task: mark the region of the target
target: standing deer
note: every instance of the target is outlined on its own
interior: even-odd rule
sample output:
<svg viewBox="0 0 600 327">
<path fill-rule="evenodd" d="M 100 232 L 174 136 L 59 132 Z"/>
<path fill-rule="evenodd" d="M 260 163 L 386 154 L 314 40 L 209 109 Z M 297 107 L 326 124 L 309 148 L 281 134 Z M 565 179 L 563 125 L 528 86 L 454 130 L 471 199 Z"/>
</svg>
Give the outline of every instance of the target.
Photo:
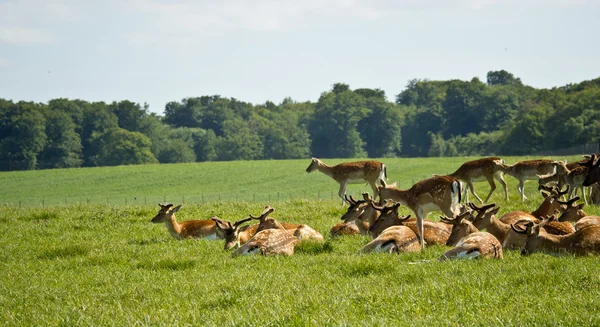
<svg viewBox="0 0 600 327">
<path fill-rule="evenodd" d="M 349 183 L 367 183 L 371 186 L 375 198 L 377 194 L 377 181 L 380 180 L 387 179 L 386 166 L 380 162 L 371 160 L 369 161 L 347 162 L 341 163 L 334 166 L 330 166 L 322 162 L 320 159 L 312 158 L 311 163 L 307 168 L 305 172 L 310 173 L 317 170 L 332 178 L 339 183 L 339 189 L 338 194 L 342 201 L 342 206 L 346 200 L 346 188 Z"/>
<path fill-rule="evenodd" d="M 415 183 L 409 190 L 401 190 L 395 187 L 395 184 L 390 185 L 386 185 L 385 181 L 381 180 L 381 186 L 379 187 L 380 205 L 384 204 L 386 200 L 391 200 L 407 206 L 414 212 L 417 218 L 418 234 L 421 247 L 425 247 L 424 238 L 424 224 L 423 220 L 433 211 L 440 210 L 447 216 L 454 217 L 460 213 L 461 185 L 457 179 L 447 176 L 434 176 L 434 177 Z"/>
<path fill-rule="evenodd" d="M 212 220 L 190 220 L 178 223 L 175 217 L 175 213 L 178 212 L 182 205 L 179 205 L 173 208 L 173 204 L 166 204 L 164 205 L 159 203 L 160 209 L 155 217 L 150 220 L 154 223 L 165 223 L 166 228 L 173 237 L 180 240 L 185 239 L 192 238 L 221 239 L 223 238 L 223 234 L 216 228 L 216 223 Z"/>
<path fill-rule="evenodd" d="M 463 198 L 468 202 L 468 191 L 470 190 L 474 197 L 481 202 L 488 202 L 496 187 L 494 180 L 495 179 L 503 186 L 506 200 L 508 200 L 508 192 L 507 185 L 503 178 L 502 165 L 506 164 L 501 158 L 495 157 L 488 157 L 481 159 L 465 162 L 454 172 L 448 175 L 457 179 L 462 183 L 466 183 Z M 490 186 L 490 191 L 485 200 L 483 201 L 475 192 L 473 184 L 474 181 L 480 181 L 482 180 L 487 180 Z"/>
<path fill-rule="evenodd" d="M 524 192 L 524 183 L 528 180 L 537 180 L 542 175 L 555 174 L 557 167 L 560 164 L 556 161 L 548 160 L 539 159 L 541 160 L 527 160 L 518 162 L 512 165 L 502 165 L 502 170 L 505 174 L 510 175 L 517 179 L 519 181 L 518 190 L 521 196 L 521 200 L 523 201 L 527 198 Z"/>
</svg>

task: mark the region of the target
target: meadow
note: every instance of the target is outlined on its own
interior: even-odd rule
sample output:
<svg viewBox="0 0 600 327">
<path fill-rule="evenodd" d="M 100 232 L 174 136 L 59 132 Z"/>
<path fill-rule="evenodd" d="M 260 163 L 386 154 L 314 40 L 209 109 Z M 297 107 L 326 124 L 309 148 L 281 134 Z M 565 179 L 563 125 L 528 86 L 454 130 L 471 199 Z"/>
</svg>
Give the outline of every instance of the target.
<svg viewBox="0 0 600 327">
<path fill-rule="evenodd" d="M 10 172 L 0 173 L 0 204 L 0 321 L 9 326 L 339 326 L 425 325 L 496 326 L 558 325 L 563 326 L 600 325 L 600 259 L 594 256 L 580 257 L 537 254 L 524 257 L 517 251 L 506 251 L 504 260 L 483 260 L 439 262 L 435 260 L 448 248 L 434 245 L 414 254 L 357 254 L 370 239 L 364 235 L 331 239 L 327 233 L 345 211 L 337 195 L 337 183 L 321 173 L 308 174 L 303 171 L 311 161 L 307 160 L 223 162 Z M 325 243 L 304 242 L 296 247 L 296 253 L 290 257 L 234 257 L 223 249 L 224 241 L 194 240 L 178 241 L 169 235 L 164 225 L 149 222 L 158 210 L 158 202 L 184 203 L 177 215 L 178 220 L 207 219 L 214 215 L 232 221 L 259 214 L 266 203 L 276 208 L 272 216 L 284 221 L 310 224 L 325 236 Z M 450 173 L 470 158 L 384 158 L 390 182 L 398 181 L 402 189 L 432 175 Z M 527 202 L 521 203 L 514 178 L 507 176 L 510 199 L 505 201 L 500 187 L 490 199 L 501 207 L 500 214 L 514 210 L 534 210 L 542 200 L 533 181 L 526 182 Z M 485 181 L 474 184 L 480 197 L 486 196 L 489 188 Z M 347 190 L 356 196 L 369 188 L 365 185 L 353 185 Z M 589 214 L 600 214 L 598 206 L 585 207 Z M 529 158 L 506 157 L 507 164 Z M 333 165 L 343 159 L 323 160 Z M 435 212 L 428 218 L 437 219 Z"/>
</svg>

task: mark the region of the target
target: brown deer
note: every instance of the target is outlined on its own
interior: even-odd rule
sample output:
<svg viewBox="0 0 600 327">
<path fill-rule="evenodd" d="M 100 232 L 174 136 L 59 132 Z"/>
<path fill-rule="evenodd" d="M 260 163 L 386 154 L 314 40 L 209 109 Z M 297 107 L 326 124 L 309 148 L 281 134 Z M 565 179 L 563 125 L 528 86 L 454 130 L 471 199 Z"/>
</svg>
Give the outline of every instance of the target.
<svg viewBox="0 0 600 327">
<path fill-rule="evenodd" d="M 230 222 L 222 220 L 217 217 L 213 217 L 212 219 L 216 224 L 217 227 L 223 234 L 225 241 L 224 249 L 228 250 L 232 248 L 236 248 L 248 242 L 256 233 L 258 229 L 259 224 L 255 224 L 250 226 L 241 224 L 252 220 L 252 218 L 246 218 L 236 222 L 232 225 Z"/>
<path fill-rule="evenodd" d="M 463 197 L 468 202 L 468 190 L 481 202 L 488 202 L 496 187 L 494 180 L 495 179 L 503 186 L 506 200 L 508 200 L 508 192 L 507 185 L 503 178 L 502 165 L 506 164 L 501 158 L 495 157 L 488 157 L 481 159 L 465 162 L 453 173 L 448 175 L 457 179 L 461 182 L 466 184 Z M 487 180 L 490 186 L 490 191 L 484 201 L 476 194 L 473 185 L 473 181 L 481 181 L 483 180 Z"/>
<path fill-rule="evenodd" d="M 543 226 L 550 221 L 556 219 L 555 214 L 544 219 L 539 223 L 528 222 L 520 226 L 514 225 L 511 226 L 514 231 L 527 236 L 526 242 L 521 253 L 523 255 L 528 255 L 535 252 L 541 252 L 549 254 L 561 254 L 568 253 L 576 255 L 600 254 L 600 225 L 592 225 L 567 235 L 556 235 L 550 234 L 544 231 Z"/>
<path fill-rule="evenodd" d="M 595 183 L 600 182 L 600 161 L 596 155 L 597 154 L 592 154 L 588 160 L 581 164 L 589 169 L 582 185 L 588 187 Z"/>
<path fill-rule="evenodd" d="M 371 204 L 375 209 L 381 212 L 378 219 L 370 226 L 369 233 L 373 238 L 377 238 L 383 231 L 392 226 L 402 225 L 408 227 L 418 235 L 417 220 L 409 216 L 399 216 L 398 211 L 400 204 L 396 204 L 389 206 L 382 207 Z M 451 231 L 452 225 L 441 222 L 436 222 L 429 220 L 424 220 L 424 240 L 426 244 L 433 245 L 445 245 Z"/>
<path fill-rule="evenodd" d="M 261 254 L 266 256 L 282 254 L 283 255 L 292 255 L 294 252 L 295 246 L 300 240 L 284 229 L 266 229 L 257 233 L 246 243 L 235 250 L 232 254 L 232 256 L 257 254 Z"/>
<path fill-rule="evenodd" d="M 173 237 L 177 239 L 204 238 L 212 240 L 223 238 L 223 234 L 216 228 L 216 223 L 212 220 L 190 220 L 181 222 L 177 222 L 175 215 L 175 213 L 179 211 L 182 205 L 180 205 L 173 207 L 173 204 L 159 204 L 160 208 L 156 216 L 150 220 L 154 223 L 165 223 L 166 228 Z"/>
<path fill-rule="evenodd" d="M 359 201 L 355 201 L 351 195 L 349 201 L 351 204 L 346 214 L 342 218 L 345 222 L 349 222 L 354 221 L 357 226 L 361 235 L 366 235 L 370 227 L 375 221 L 379 217 L 380 211 L 376 210 L 372 205 L 374 201 L 368 193 L 363 193 L 363 200 Z M 359 209 L 350 210 L 355 205 L 359 206 Z"/>
<path fill-rule="evenodd" d="M 441 218 L 446 222 L 453 225 L 451 234 L 446 245 L 455 246 L 440 256 L 439 260 L 456 259 L 491 258 L 503 259 L 503 255 L 502 246 L 495 236 L 488 232 L 481 232 L 466 218 L 473 213 L 467 212 L 454 218 Z"/>
<path fill-rule="evenodd" d="M 349 235 L 361 235 L 361 233 L 356 223 L 356 221 L 352 221 L 350 222 L 342 222 L 335 225 L 330 229 L 330 233 L 329 234 L 331 238 L 335 237 Z"/>
<path fill-rule="evenodd" d="M 457 179 L 447 176 L 434 176 L 434 177 L 415 183 L 409 190 L 400 190 L 393 184 L 388 186 L 383 179 L 379 188 L 380 205 L 384 204 L 386 200 L 394 201 L 406 206 L 414 212 L 417 218 L 418 233 L 421 247 L 425 247 L 424 240 L 424 220 L 432 211 L 441 210 L 446 216 L 453 217 L 459 214 L 460 210 L 461 190 L 461 184 Z"/>
<path fill-rule="evenodd" d="M 575 206 L 571 206 L 565 210 L 562 214 L 558 219 L 558 221 L 563 222 L 575 222 L 574 226 L 575 230 L 579 230 L 591 225 L 600 225 L 600 216 L 589 215 L 582 209 L 585 205 L 584 203 Z M 573 198 L 578 200 L 578 197 Z"/>
<path fill-rule="evenodd" d="M 542 175 L 555 174 L 559 163 L 556 161 L 540 159 L 538 160 L 527 160 L 518 162 L 512 165 L 502 165 L 502 170 L 505 174 L 510 175 L 517 179 L 519 181 L 518 190 L 521 196 L 521 200 L 523 201 L 527 198 L 524 191 L 524 183 L 528 180 L 537 180 Z"/>
<path fill-rule="evenodd" d="M 386 229 L 376 238 L 364 246 L 360 251 L 364 253 L 371 252 L 386 252 L 390 253 L 409 252 L 419 252 L 422 248 L 419 243 L 416 233 L 411 229 L 405 226 L 397 225 L 398 226 L 393 226 Z"/>
<path fill-rule="evenodd" d="M 259 220 L 259 225 L 256 233 L 268 229 L 280 229 L 288 231 L 291 235 L 296 237 L 300 240 L 305 240 L 310 239 L 318 241 L 323 241 L 324 239 L 322 235 L 317 231 L 311 227 L 305 224 L 296 224 L 290 223 L 280 222 L 275 219 L 267 216 L 275 210 L 273 208 L 267 205 L 264 209 L 260 216 L 256 217 L 250 214 L 250 218 L 254 219 Z"/>
<path fill-rule="evenodd" d="M 346 199 L 346 188 L 348 183 L 368 183 L 372 188 L 374 196 L 376 196 L 378 191 L 377 182 L 379 180 L 387 179 L 386 166 L 380 162 L 371 160 L 367 161 L 349 162 L 340 163 L 334 166 L 330 166 L 322 162 L 320 159 L 312 158 L 311 163 L 307 168 L 305 172 L 310 173 L 317 170 L 332 178 L 339 183 L 339 189 L 338 194 L 342 200 L 342 206 Z"/>
</svg>

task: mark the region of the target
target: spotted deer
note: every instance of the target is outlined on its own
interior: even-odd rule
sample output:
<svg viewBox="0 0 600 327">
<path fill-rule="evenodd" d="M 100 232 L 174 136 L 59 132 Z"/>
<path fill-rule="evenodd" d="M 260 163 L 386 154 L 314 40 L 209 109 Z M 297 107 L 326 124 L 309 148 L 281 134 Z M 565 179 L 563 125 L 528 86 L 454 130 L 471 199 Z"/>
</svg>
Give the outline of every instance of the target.
<svg viewBox="0 0 600 327">
<path fill-rule="evenodd" d="M 468 202 L 468 191 L 470 190 L 473 196 L 482 203 L 487 202 L 490 198 L 496 188 L 495 179 L 501 184 L 504 190 L 506 200 L 508 200 L 508 192 L 507 185 L 503 178 L 502 165 L 506 164 L 501 158 L 495 157 L 488 157 L 463 163 L 456 171 L 448 175 L 455 178 L 461 182 L 466 184 L 463 197 Z M 490 186 L 490 190 L 484 202 L 476 193 L 473 184 L 474 181 L 481 181 L 483 180 L 487 180 Z"/>
<path fill-rule="evenodd" d="M 547 233 L 542 227 L 549 222 L 557 218 L 553 215 L 543 219 L 540 223 L 528 222 L 520 226 L 512 225 L 511 228 L 516 232 L 527 236 L 526 241 L 521 253 L 523 255 L 528 255 L 537 252 L 541 252 L 549 254 L 562 254 L 567 253 L 577 255 L 600 254 L 600 225 L 589 226 L 567 235 L 555 235 Z"/>
<path fill-rule="evenodd" d="M 473 213 L 467 212 L 454 218 L 443 218 L 444 221 L 453 225 L 451 235 L 446 245 L 454 247 L 440 256 L 439 260 L 458 259 L 491 258 L 502 259 L 503 255 L 502 245 L 494 235 L 488 232 L 481 232 L 466 218 Z"/>
<path fill-rule="evenodd" d="M 398 212 L 399 204 L 395 204 L 390 206 L 377 206 L 373 204 L 371 205 L 381 213 L 375 222 L 371 226 L 368 232 L 374 238 L 376 238 L 389 227 L 401 225 L 409 227 L 412 230 L 418 235 L 417 222 L 415 218 L 410 218 L 410 215 L 406 216 L 400 216 Z M 444 245 L 450 235 L 452 226 L 442 222 L 436 222 L 429 220 L 424 220 L 424 240 L 426 244 L 433 245 Z"/>
<path fill-rule="evenodd" d="M 434 176 L 434 177 L 415 183 L 412 187 L 406 190 L 401 190 L 396 187 L 396 184 L 388 185 L 382 179 L 379 187 L 380 205 L 384 204 L 387 199 L 405 205 L 413 211 L 417 218 L 418 234 L 421 247 L 425 247 L 423 229 L 424 231 L 424 220 L 432 211 L 441 210 L 446 216 L 453 217 L 459 214 L 460 210 L 461 190 L 461 184 L 457 179 L 447 176 Z"/>
<path fill-rule="evenodd" d="M 506 174 L 514 177 L 519 181 L 518 190 L 521 196 L 521 200 L 525 201 L 526 198 L 524 190 L 524 183 L 528 180 L 537 180 L 542 175 L 555 174 L 559 162 L 550 160 L 540 159 L 538 160 L 527 160 L 518 162 L 512 165 L 507 165 L 503 164 L 501 169 Z"/>
<path fill-rule="evenodd" d="M 402 225 L 398 225 L 387 228 L 383 232 L 370 242 L 364 246 L 360 251 L 364 253 L 369 252 L 387 252 L 391 253 L 408 252 L 419 252 L 422 248 L 416 234 L 412 229 Z"/>
<path fill-rule="evenodd" d="M 311 158 L 311 164 L 307 167 L 306 172 L 310 173 L 317 170 L 330 177 L 340 184 L 338 194 L 342 201 L 342 206 L 346 200 L 346 190 L 347 184 L 362 183 L 368 183 L 372 188 L 374 196 L 376 196 L 378 190 L 377 185 L 377 181 L 387 179 L 386 166 L 380 162 L 371 160 L 367 161 L 345 162 L 332 166 L 326 164 L 317 158 Z"/>
<path fill-rule="evenodd" d="M 600 216 L 588 215 L 583 209 L 586 203 L 582 203 L 568 208 L 559 216 L 558 221 L 563 222 L 573 222 L 575 230 L 579 230 L 591 225 L 600 225 Z M 578 198 L 576 196 L 573 200 Z"/>
<path fill-rule="evenodd" d="M 176 221 L 175 213 L 179 211 L 182 205 L 179 205 L 174 207 L 173 204 L 159 204 L 160 208 L 156 216 L 151 219 L 152 223 L 164 223 L 171 236 L 177 239 L 204 238 L 212 240 L 223 238 L 223 234 L 216 228 L 216 223 L 212 220 L 191 220 L 180 222 Z"/>
</svg>

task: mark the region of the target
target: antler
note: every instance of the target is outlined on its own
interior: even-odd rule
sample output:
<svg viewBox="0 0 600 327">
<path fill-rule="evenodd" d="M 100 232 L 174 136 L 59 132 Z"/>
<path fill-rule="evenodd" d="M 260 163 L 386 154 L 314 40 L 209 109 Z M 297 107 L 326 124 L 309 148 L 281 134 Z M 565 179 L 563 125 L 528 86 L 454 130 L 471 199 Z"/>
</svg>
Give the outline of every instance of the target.
<svg viewBox="0 0 600 327">
<path fill-rule="evenodd" d="M 240 226 L 240 225 L 244 223 L 252 220 L 254 218 L 250 217 L 249 218 L 241 219 L 243 220 L 236 221 L 232 227 L 232 228 L 236 228 Z M 231 223 L 230 226 L 231 228 Z"/>
<path fill-rule="evenodd" d="M 252 214 L 248 214 L 251 219 L 261 220 L 265 219 L 268 215 L 274 211 L 274 209 L 268 205 L 266 205 L 264 210 L 259 217 L 253 216 Z"/>
<path fill-rule="evenodd" d="M 464 219 L 469 215 L 471 214 L 471 211 L 465 211 L 454 217 L 453 218 L 440 216 L 440 220 L 445 223 L 452 224 L 460 224 L 462 221 Z"/>
<path fill-rule="evenodd" d="M 569 207 L 573 205 L 572 204 L 580 199 L 580 197 L 578 196 L 575 197 L 567 201 L 565 201 L 557 200 L 557 202 L 561 204 L 566 205 Z"/>
<path fill-rule="evenodd" d="M 534 223 L 531 221 L 526 221 L 528 222 L 521 223 L 515 222 L 517 223 L 511 224 L 511 229 L 520 234 L 529 234 L 532 228 Z"/>
<path fill-rule="evenodd" d="M 470 202 L 467 204 L 474 210 L 478 212 L 484 212 L 491 208 L 496 207 L 494 206 L 497 204 L 493 203 L 487 205 L 484 205 L 480 207 L 477 207 L 474 203 Z"/>
</svg>

